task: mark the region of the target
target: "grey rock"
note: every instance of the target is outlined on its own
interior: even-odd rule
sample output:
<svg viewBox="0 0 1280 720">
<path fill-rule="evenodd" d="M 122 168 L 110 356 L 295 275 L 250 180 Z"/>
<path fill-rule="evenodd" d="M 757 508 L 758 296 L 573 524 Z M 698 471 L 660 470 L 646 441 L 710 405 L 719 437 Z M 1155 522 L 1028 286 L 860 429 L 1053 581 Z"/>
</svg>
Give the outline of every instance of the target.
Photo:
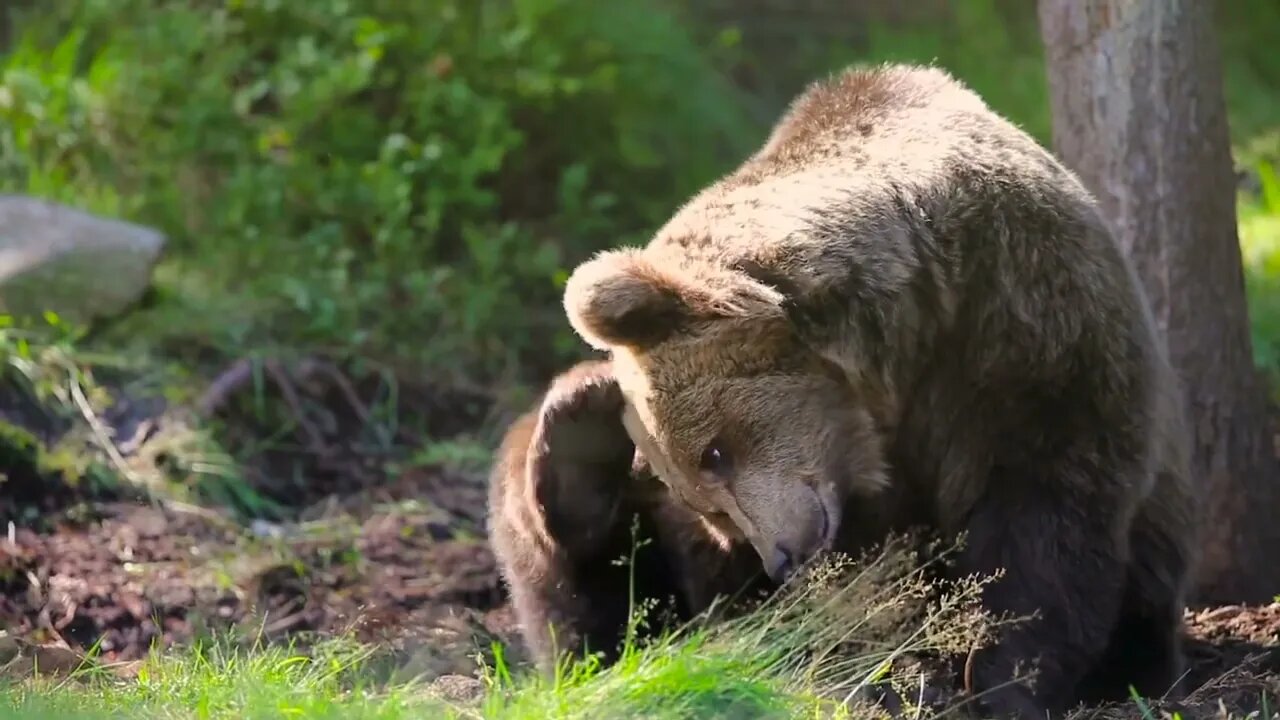
<svg viewBox="0 0 1280 720">
<path fill-rule="evenodd" d="M 251 524 L 250 529 L 251 533 L 257 537 L 278 539 L 286 536 L 286 530 L 282 525 L 261 519 L 254 519 Z"/>
<path fill-rule="evenodd" d="M 479 702 L 485 696 L 485 686 L 482 681 L 474 677 L 455 674 L 447 674 L 436 678 L 431 684 L 429 690 L 439 698 L 449 703 L 467 705 Z"/>
<path fill-rule="evenodd" d="M 38 316 L 48 310 L 77 323 L 119 314 L 143 295 L 151 281 L 152 272 L 166 244 L 166 237 L 156 230 L 128 222 L 102 217 L 38 198 L 15 195 L 0 195 L 0 312 L 20 316 Z"/>
</svg>

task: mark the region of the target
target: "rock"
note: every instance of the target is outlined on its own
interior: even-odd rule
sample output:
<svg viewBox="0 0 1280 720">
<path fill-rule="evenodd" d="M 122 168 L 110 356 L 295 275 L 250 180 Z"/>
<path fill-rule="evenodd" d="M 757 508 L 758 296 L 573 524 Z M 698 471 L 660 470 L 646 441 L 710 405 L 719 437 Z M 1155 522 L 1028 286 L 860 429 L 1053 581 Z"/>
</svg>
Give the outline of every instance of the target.
<svg viewBox="0 0 1280 720">
<path fill-rule="evenodd" d="M 485 686 L 482 681 L 474 677 L 455 674 L 448 674 L 436 678 L 431 684 L 429 691 L 441 699 L 449 703 L 467 705 L 477 703 L 485 696 Z"/>
<path fill-rule="evenodd" d="M 140 298 L 151 282 L 151 273 L 166 243 L 166 237 L 156 230 L 123 221 L 106 218 L 41 199 L 16 195 L 0 195 L 0 312 L 21 316 L 38 316 L 48 310 L 76 323 L 117 315 Z"/>
<path fill-rule="evenodd" d="M 12 680 L 22 680 L 36 674 L 53 675 L 67 675 L 86 665 L 86 657 L 74 651 L 60 640 L 46 643 L 34 643 L 19 637 L 10 637 L 7 632 L 0 631 L 0 676 Z"/>
</svg>

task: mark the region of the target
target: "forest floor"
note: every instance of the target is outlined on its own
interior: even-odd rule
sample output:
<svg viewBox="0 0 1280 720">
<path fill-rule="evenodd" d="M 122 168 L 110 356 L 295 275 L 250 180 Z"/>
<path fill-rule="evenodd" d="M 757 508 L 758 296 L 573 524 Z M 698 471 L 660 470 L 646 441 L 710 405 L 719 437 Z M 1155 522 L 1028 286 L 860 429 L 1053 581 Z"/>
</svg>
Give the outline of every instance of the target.
<svg viewBox="0 0 1280 720">
<path fill-rule="evenodd" d="M 259 491 L 286 507 L 288 518 L 275 522 L 238 522 L 229 513 L 178 503 L 150 502 L 67 486 L 24 486 L 13 477 L 0 498 L 0 628 L 36 646 L 65 647 L 81 654 L 94 647 L 100 660 L 129 666 L 155 647 L 179 646 L 211 633 L 232 632 L 243 638 L 283 639 L 346 634 L 386 649 L 399 669 L 419 676 L 476 675 L 478 654 L 490 662 L 492 642 L 502 642 L 507 663 L 523 661 L 510 607 L 485 539 L 485 487 L 483 470 L 457 471 L 442 465 L 420 465 L 389 473 L 369 471 L 359 452 L 334 440 L 354 434 L 337 423 L 322 432 L 323 453 L 314 444 L 260 455 Z M 1257 707 L 1262 695 L 1280 693 L 1280 604 L 1260 607 L 1222 607 L 1188 614 L 1189 687 L 1197 688 L 1181 717 L 1219 717 L 1218 702 L 1243 714 Z M 472 420 L 436 423 L 436 432 L 446 435 L 474 421 L 476 413 L 437 398 L 419 404 L 419 410 L 434 417 L 468 416 Z M 287 460 L 295 461 L 308 481 L 303 485 L 273 486 Z M 333 397 L 332 388 L 312 389 L 316 398 Z M 36 507 L 41 521 L 24 522 Z M 261 431 L 246 421 L 245 433 Z"/>
</svg>

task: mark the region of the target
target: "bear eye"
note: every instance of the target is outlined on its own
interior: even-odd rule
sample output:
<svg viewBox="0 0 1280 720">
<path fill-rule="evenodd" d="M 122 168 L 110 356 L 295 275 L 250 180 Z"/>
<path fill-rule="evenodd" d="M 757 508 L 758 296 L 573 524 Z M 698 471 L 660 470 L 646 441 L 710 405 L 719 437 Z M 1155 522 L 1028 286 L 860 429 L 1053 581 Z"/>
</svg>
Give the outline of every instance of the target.
<svg viewBox="0 0 1280 720">
<path fill-rule="evenodd" d="M 729 454 L 722 448 L 718 442 L 711 442 L 704 450 L 700 459 L 700 470 L 718 477 L 727 476 L 731 468 Z"/>
</svg>

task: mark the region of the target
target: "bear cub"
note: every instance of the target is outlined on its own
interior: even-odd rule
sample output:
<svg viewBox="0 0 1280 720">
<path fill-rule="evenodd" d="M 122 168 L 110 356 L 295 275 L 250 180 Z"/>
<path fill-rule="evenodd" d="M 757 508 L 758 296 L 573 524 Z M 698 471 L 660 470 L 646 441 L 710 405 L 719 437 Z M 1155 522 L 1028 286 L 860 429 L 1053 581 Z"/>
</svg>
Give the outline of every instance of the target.
<svg viewBox="0 0 1280 720">
<path fill-rule="evenodd" d="M 631 611 L 641 604 L 653 604 L 649 633 L 684 622 L 708 609 L 716 598 L 738 596 L 769 583 L 750 548 L 736 548 L 706 529 L 698 516 L 671 499 L 669 491 L 653 476 L 622 425 L 623 399 L 606 360 L 583 361 L 554 378 L 535 407 L 520 415 L 506 430 L 489 477 L 489 540 L 506 585 L 526 644 L 537 665 L 549 673 L 565 655 L 580 657 L 584 651 L 598 653 L 607 664 L 617 658 Z"/>
</svg>

